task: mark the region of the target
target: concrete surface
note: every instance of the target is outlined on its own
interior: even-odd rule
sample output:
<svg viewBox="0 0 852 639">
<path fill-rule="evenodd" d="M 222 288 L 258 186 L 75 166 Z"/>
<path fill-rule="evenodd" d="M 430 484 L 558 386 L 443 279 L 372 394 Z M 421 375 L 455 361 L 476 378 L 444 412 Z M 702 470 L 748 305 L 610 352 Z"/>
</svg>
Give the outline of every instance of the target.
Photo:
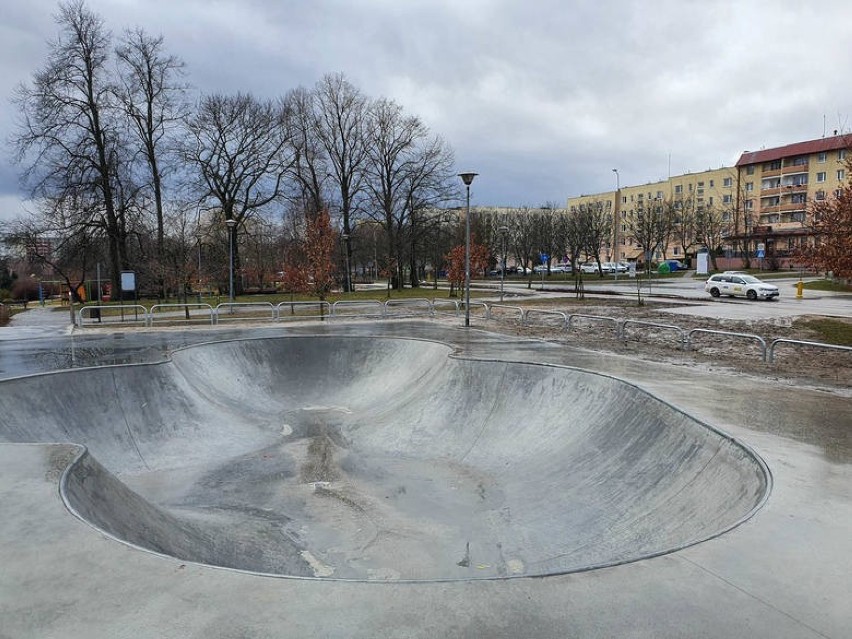
<svg viewBox="0 0 852 639">
<path fill-rule="evenodd" d="M 851 563 L 850 428 L 852 413 L 848 394 L 815 389 L 790 389 L 765 380 L 662 364 L 649 371 L 647 363 L 479 331 L 413 322 L 277 328 L 265 334 L 350 336 L 344 344 L 372 341 L 354 338 L 403 336 L 448 343 L 463 359 L 444 359 L 445 347 L 422 341 L 415 356 L 389 339 L 389 356 L 405 374 L 380 377 L 369 389 L 351 383 L 331 401 L 319 386 L 266 390 L 273 400 L 258 406 L 251 392 L 281 375 L 282 353 L 233 343 L 182 351 L 168 364 L 112 368 L 15 379 L 0 384 L 0 400 L 15 396 L 3 406 L 3 438 L 37 440 L 63 434 L 72 442 L 95 432 L 98 445 L 76 465 L 80 447 L 64 444 L 7 443 L 0 446 L 0 637 L 141 637 L 420 636 L 843 637 L 848 632 Z M 675 449 L 702 455 L 715 445 L 730 462 L 708 455 L 706 470 L 689 470 L 710 495 L 722 485 L 758 495 L 751 459 L 741 448 L 676 411 L 619 382 L 550 366 L 530 366 L 522 362 L 590 368 L 628 380 L 756 450 L 772 471 L 773 487 L 767 503 L 750 520 L 717 537 L 673 553 L 613 567 L 560 576 L 406 583 L 269 578 L 157 555 L 120 543 L 67 512 L 57 489 L 63 471 L 76 468 L 76 500 L 104 516 L 115 515 L 115 500 L 99 511 L 98 494 L 114 499 L 118 481 L 134 490 L 122 495 L 141 518 L 143 502 L 157 509 L 179 506 L 184 495 L 242 499 L 222 477 L 192 474 L 193 461 L 208 469 L 212 460 L 226 460 L 226 475 L 260 485 L 259 464 L 277 461 L 286 430 L 312 425 L 306 413 L 323 415 L 333 460 L 353 441 L 360 458 L 376 464 L 324 466 L 375 482 L 369 496 L 396 484 L 400 474 L 383 486 L 375 468 L 402 462 L 396 454 L 381 457 L 374 451 L 397 443 L 389 434 L 401 430 L 433 460 L 444 450 L 460 446 L 466 433 L 444 423 L 452 407 L 483 389 L 484 406 L 504 405 L 531 416 L 544 413 L 547 424 L 560 432 L 551 439 L 536 423 L 509 412 L 492 434 L 487 427 L 472 450 L 471 471 L 442 471 L 458 488 L 422 489 L 414 503 L 396 507 L 407 513 L 431 494 L 439 495 L 454 519 L 482 503 L 491 508 L 489 488 L 510 492 L 517 481 L 534 501 L 514 500 L 532 526 L 559 531 L 566 513 L 552 504 L 574 488 L 560 481 L 564 412 L 588 435 L 602 429 L 639 428 L 613 457 L 623 470 L 614 509 L 630 511 L 634 496 L 659 489 L 659 504 L 635 503 L 636 512 L 671 506 L 679 517 L 660 517 L 653 529 L 672 521 L 694 525 L 700 536 L 714 529 L 683 501 L 667 491 L 680 480 L 655 467 L 684 459 L 647 419 L 649 407 L 665 415 L 663 433 L 677 433 Z M 393 420 L 400 406 L 413 406 L 436 390 L 452 394 L 435 396 L 420 415 Z M 357 529 L 344 495 L 339 534 L 358 542 Z M 85 421 L 69 409 L 81 402 L 74 379 L 87 379 L 85 399 L 104 410 L 85 408 Z M 509 456 L 533 454 L 501 477 L 494 448 Z M 241 527 L 222 522 L 218 512 L 203 522 L 210 537 Z M 708 521 L 738 518 L 726 497 L 710 510 Z M 560 401 L 582 387 L 600 396 L 595 405 Z M 516 451 L 498 435 L 519 421 L 524 429 Z M 370 437 L 354 418 L 362 408 L 383 428 Z M 164 399 L 146 407 L 147 423 L 136 422 L 129 408 L 152 396 Z M 282 416 L 289 391 L 311 410 Z M 568 447 L 568 475 L 591 449 Z M 424 485 L 435 479 L 430 460 L 416 467 Z M 590 483 L 601 486 L 620 477 L 609 468 Z M 511 553 L 504 555 L 506 570 L 530 563 Z M 573 543 L 557 533 L 530 546 Z M 482 495 L 468 475 L 491 474 Z M 317 361 L 301 364 L 306 379 L 317 379 Z M 316 557 L 306 563 L 316 575 L 331 565 Z M 311 487 L 334 491 L 342 481 L 339 477 Z M 646 451 L 647 464 L 631 465 L 632 452 Z M 410 570 L 426 565 L 405 556 L 396 559 Z M 437 385 L 433 378 L 455 379 L 454 392 Z M 357 357 L 366 366 L 375 353 L 367 348 Z M 479 570 L 475 551 L 468 565 L 455 568 Z M 716 475 L 730 472 L 742 478 L 730 482 Z M 496 423 L 477 411 L 478 425 Z M 204 519 L 196 513 L 186 516 L 194 525 Z M 213 437 L 190 436 L 194 431 L 213 432 Z M 442 438 L 430 436 L 443 423 Z M 371 388 L 391 383 L 387 393 Z M 8 415 L 26 415 L 27 425 Z"/>
<path fill-rule="evenodd" d="M 374 580 L 474 579 L 555 574 L 624 562 L 679 548 L 716 535 L 752 515 L 768 493 L 769 477 L 760 462 L 741 446 L 630 385 L 608 377 L 554 367 L 451 359 L 448 346 L 420 340 L 322 336 L 229 341 L 176 351 L 170 363 L 80 370 L 8 381 L 0 384 L 0 433 L 7 442 L 76 442 L 88 449 L 69 470 L 62 488 L 72 508 L 99 528 L 130 543 L 185 560 L 272 574 Z"/>
</svg>

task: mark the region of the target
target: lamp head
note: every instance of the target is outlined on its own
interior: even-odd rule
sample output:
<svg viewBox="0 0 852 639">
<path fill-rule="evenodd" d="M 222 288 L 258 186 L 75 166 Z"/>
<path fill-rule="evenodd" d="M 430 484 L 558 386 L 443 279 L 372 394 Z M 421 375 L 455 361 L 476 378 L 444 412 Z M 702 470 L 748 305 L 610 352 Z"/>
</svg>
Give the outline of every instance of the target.
<svg viewBox="0 0 852 639">
<path fill-rule="evenodd" d="M 474 179 L 478 174 L 471 172 L 466 172 L 458 174 L 458 175 L 466 186 L 470 186 Z"/>
<path fill-rule="evenodd" d="M 228 219 L 227 221 L 226 219 L 226 224 L 229 229 L 233 229 L 237 224 L 237 222 L 233 219 Z"/>
</svg>

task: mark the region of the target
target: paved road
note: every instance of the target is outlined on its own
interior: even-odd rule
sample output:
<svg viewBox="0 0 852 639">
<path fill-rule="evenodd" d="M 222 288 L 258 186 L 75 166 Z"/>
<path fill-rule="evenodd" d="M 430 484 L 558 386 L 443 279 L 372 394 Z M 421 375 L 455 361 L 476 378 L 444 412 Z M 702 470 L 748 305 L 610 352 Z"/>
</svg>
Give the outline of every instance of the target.
<svg viewBox="0 0 852 639">
<path fill-rule="evenodd" d="M 780 299 L 769 302 L 753 302 L 743 299 L 713 299 L 704 290 L 704 281 L 683 277 L 654 280 L 650 288 L 642 286 L 641 294 L 650 302 L 665 304 L 667 299 L 676 299 L 690 304 L 677 304 L 677 313 L 727 319 L 767 319 L 808 315 L 824 315 L 838 317 L 852 318 L 852 294 L 847 294 L 806 290 L 802 299 L 797 299 L 795 286 L 798 277 L 771 279 L 782 291 Z M 632 297 L 637 295 L 635 280 L 621 279 L 617 282 L 609 278 L 604 280 L 593 276 L 585 281 L 585 292 L 591 295 L 598 293 Z M 512 283 L 505 287 L 508 294 L 526 295 L 573 292 L 573 284 L 553 279 L 546 281 L 543 292 L 540 285 L 534 285 L 532 289 L 527 289 L 525 284 Z M 495 284 L 488 282 L 490 288 L 495 288 Z"/>
</svg>

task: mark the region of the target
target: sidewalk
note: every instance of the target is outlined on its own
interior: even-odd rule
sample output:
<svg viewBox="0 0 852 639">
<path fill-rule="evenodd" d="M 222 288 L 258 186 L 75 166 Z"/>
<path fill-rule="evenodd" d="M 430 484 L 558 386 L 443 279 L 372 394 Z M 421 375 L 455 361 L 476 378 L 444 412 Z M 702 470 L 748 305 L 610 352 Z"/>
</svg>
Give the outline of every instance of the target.
<svg viewBox="0 0 852 639">
<path fill-rule="evenodd" d="M 0 328 L 0 340 L 13 340 L 28 339 L 66 334 L 73 330 L 68 307 L 40 306 L 36 301 L 26 310 L 13 316 L 8 326 Z"/>
</svg>

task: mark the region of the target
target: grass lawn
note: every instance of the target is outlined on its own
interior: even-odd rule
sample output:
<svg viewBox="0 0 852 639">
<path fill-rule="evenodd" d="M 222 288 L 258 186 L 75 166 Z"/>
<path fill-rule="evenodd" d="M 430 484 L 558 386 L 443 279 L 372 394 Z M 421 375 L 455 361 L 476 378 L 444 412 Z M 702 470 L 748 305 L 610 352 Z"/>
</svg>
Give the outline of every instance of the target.
<svg viewBox="0 0 852 639">
<path fill-rule="evenodd" d="M 844 346 L 852 346 L 852 322 L 838 319 L 822 318 L 806 320 L 806 319 L 796 320 L 794 324 L 798 327 L 813 330 L 819 334 L 815 341 Z"/>
</svg>

